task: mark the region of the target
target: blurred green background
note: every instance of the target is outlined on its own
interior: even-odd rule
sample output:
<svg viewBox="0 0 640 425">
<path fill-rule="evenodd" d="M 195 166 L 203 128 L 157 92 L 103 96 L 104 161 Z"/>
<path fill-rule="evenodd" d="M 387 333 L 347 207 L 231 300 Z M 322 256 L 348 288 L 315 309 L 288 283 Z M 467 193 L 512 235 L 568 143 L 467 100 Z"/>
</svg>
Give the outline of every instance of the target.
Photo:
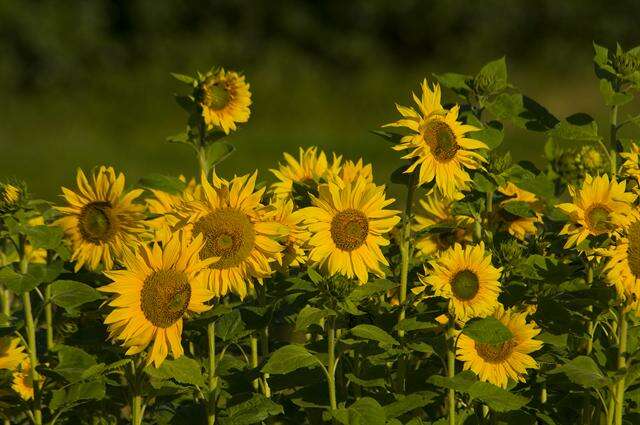
<svg viewBox="0 0 640 425">
<path fill-rule="evenodd" d="M 227 139 L 239 149 L 220 169 L 223 176 L 259 168 L 265 178 L 273 179 L 267 170 L 281 160 L 282 151 L 297 152 L 297 146 L 317 145 L 354 158 L 360 156 L 373 163 L 379 183 L 399 164 L 398 155 L 369 131 L 397 118 L 393 102 L 408 104 L 410 91 L 418 88 L 419 81 L 432 73 L 455 72 L 474 74 L 486 62 L 507 54 L 510 81 L 561 118 L 581 110 L 601 119 L 606 117 L 591 64 L 593 40 L 610 47 L 619 42 L 626 48 L 639 44 L 637 18 L 640 14 L 640 3 L 632 0 L 606 1 L 567 0 L 485 1 L 352 0 L 312 1 L 277 0 L 267 1 L 93 0 L 77 1 L 43 0 L 2 0 L 0 10 L 0 177 L 23 177 L 38 196 L 56 200 L 60 185 L 71 185 L 77 168 L 109 163 L 126 172 L 130 183 L 149 173 L 194 174 L 197 165 L 188 147 L 165 143 L 165 138 L 182 130 L 186 116 L 173 101 L 173 93 L 184 89 L 168 72 L 191 73 L 217 65 L 244 71 L 250 84 L 254 102 L 250 122 Z M 543 135 L 508 129 L 506 145 L 517 159 L 542 160 Z"/>
</svg>

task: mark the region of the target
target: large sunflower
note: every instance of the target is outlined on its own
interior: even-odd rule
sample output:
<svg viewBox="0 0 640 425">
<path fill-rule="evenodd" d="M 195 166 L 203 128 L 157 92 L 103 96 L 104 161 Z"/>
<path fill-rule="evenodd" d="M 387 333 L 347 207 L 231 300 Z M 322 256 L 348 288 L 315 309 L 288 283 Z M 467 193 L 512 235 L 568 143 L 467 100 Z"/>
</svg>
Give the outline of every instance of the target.
<svg viewBox="0 0 640 425">
<path fill-rule="evenodd" d="M 175 214 L 176 209 L 180 207 L 183 202 L 195 199 L 201 190 L 201 186 L 192 178 L 188 183 L 183 175 L 178 178 L 187 184 L 181 194 L 174 194 L 158 190 L 151 190 L 153 196 L 145 199 L 148 211 L 155 216 L 147 222 L 154 232 L 156 241 L 162 241 L 170 237 L 179 221 Z"/>
<path fill-rule="evenodd" d="M 12 389 L 24 400 L 28 400 L 33 399 L 34 395 L 33 381 L 31 374 L 31 364 L 28 359 L 24 359 L 14 371 L 13 374 Z"/>
<path fill-rule="evenodd" d="M 508 182 L 498 188 L 498 192 L 504 195 L 508 198 L 500 203 L 501 208 L 500 216 L 509 234 L 521 240 L 525 239 L 527 235 L 535 235 L 537 232 L 536 223 L 542 223 L 542 215 L 539 211 L 539 201 L 536 195 L 525 190 L 521 189 L 511 182 Z M 525 217 L 514 215 L 508 212 L 504 207 L 508 206 L 508 202 L 523 202 L 528 204 L 535 211 L 533 216 L 529 217 Z"/>
<path fill-rule="evenodd" d="M 204 258 L 216 257 L 218 259 L 203 272 L 209 288 L 218 296 L 222 296 L 232 291 L 244 299 L 254 278 L 261 283 L 263 278 L 270 276 L 273 271 L 270 263 L 281 260 L 284 247 L 278 242 L 287 235 L 287 227 L 274 221 L 268 214 L 268 209 L 260 201 L 266 189 L 255 190 L 257 172 L 250 175 L 235 177 L 230 182 L 215 176 L 211 185 L 203 175 L 201 195 L 192 201 L 185 203 L 183 208 L 178 213 L 186 224 L 185 229 L 195 236 L 203 234 L 205 244 L 200 256 Z"/>
<path fill-rule="evenodd" d="M 499 344 L 486 344 L 478 343 L 463 333 L 458 336 L 456 347 L 457 359 L 464 362 L 464 370 L 471 370 L 477 374 L 482 381 L 487 381 L 505 389 L 509 380 L 524 382 L 527 369 L 538 368 L 537 362 L 529 354 L 541 348 L 543 344 L 542 341 L 532 339 L 541 332 L 535 324 L 526 322 L 527 311 L 519 312 L 512 309 L 506 311 L 499 304 L 493 313 L 493 317 L 497 319 L 511 331 L 512 335 L 511 339 Z"/>
<path fill-rule="evenodd" d="M 12 370 L 16 368 L 26 357 L 23 346 L 21 346 L 19 338 L 3 337 L 0 340 L 0 369 L 7 369 Z"/>
<path fill-rule="evenodd" d="M 418 182 L 421 185 L 435 180 L 437 186 L 446 197 L 453 198 L 458 190 L 470 182 L 471 178 L 466 170 L 478 169 L 485 160 L 483 156 L 474 151 L 478 149 L 488 149 L 487 145 L 480 141 L 466 137 L 467 133 L 480 130 L 476 127 L 458 122 L 459 108 L 458 104 L 448 111 L 441 106 L 441 93 L 439 85 L 435 84 L 432 92 L 425 79 L 422 85 L 422 95 L 420 99 L 413 93 L 413 97 L 418 107 L 418 112 L 412 107 L 396 106 L 403 118 L 385 126 L 402 127 L 410 129 L 412 133 L 401 138 L 401 142 L 394 146 L 395 150 L 412 150 L 402 158 L 414 160 L 405 172 L 410 174 L 419 167 Z"/>
<path fill-rule="evenodd" d="M 624 228 L 620 238 L 610 247 L 606 250 L 602 251 L 609 259 L 605 267 L 606 277 L 607 282 L 614 286 L 620 298 L 636 300 L 640 298 L 640 221 L 637 218 Z"/>
<path fill-rule="evenodd" d="M 128 347 L 126 354 L 131 355 L 141 352 L 153 341 L 152 349 L 147 358 L 147 364 L 153 362 L 156 367 L 160 366 L 170 350 L 174 358 L 180 357 L 183 353 L 181 342 L 184 315 L 188 312 L 202 312 L 212 308 L 205 303 L 215 295 L 207 289 L 201 272 L 216 259 L 201 259 L 199 255 L 204 245 L 203 237 L 199 236 L 190 241 L 187 234 L 183 232 L 176 232 L 162 247 L 156 242 L 151 247 L 141 244 L 136 251 L 126 251 L 124 255 L 124 269 L 104 272 L 114 282 L 97 289 L 115 295 L 108 305 L 115 308 L 105 319 L 111 338 L 122 341 L 124 347 Z"/>
<path fill-rule="evenodd" d="M 459 243 L 464 244 L 472 240 L 473 221 L 472 217 L 460 215 L 452 215 L 451 208 L 454 200 L 446 198 L 440 194 L 436 189 L 419 200 L 422 211 L 416 214 L 412 228 L 417 234 L 432 226 L 440 226 L 441 228 L 416 238 L 415 247 L 417 251 L 417 256 L 421 258 L 429 256 L 439 251 L 450 248 L 455 243 Z"/>
<path fill-rule="evenodd" d="M 299 154 L 298 159 L 287 153 L 283 153 L 286 163 L 284 164 L 279 164 L 278 169 L 270 169 L 279 181 L 273 184 L 273 191 L 276 196 L 281 197 L 288 197 L 293 192 L 294 184 L 307 185 L 316 185 L 322 181 L 327 179 L 329 175 L 337 175 L 340 170 L 341 156 L 333 155 L 333 160 L 330 165 L 326 155 L 322 150 L 318 151 L 317 147 L 310 147 L 306 149 L 299 148 Z"/>
<path fill-rule="evenodd" d="M 272 218 L 275 222 L 280 223 L 288 229 L 288 234 L 283 242 L 284 248 L 282 252 L 282 264 L 285 268 L 290 266 L 295 267 L 305 263 L 307 257 L 304 248 L 310 237 L 310 233 L 303 227 L 302 222 L 304 218 L 300 210 L 295 210 L 294 204 L 293 200 L 275 197 L 270 205 L 273 209 Z"/>
<path fill-rule="evenodd" d="M 217 70 L 209 72 L 196 88 L 196 99 L 202 111 L 202 115 L 208 129 L 220 128 L 224 133 L 229 134 L 231 130 L 236 130 L 236 123 L 244 123 L 248 121 L 250 115 L 251 95 L 249 88 L 249 84 L 245 82 L 245 77 L 233 71 L 226 71 L 221 68 Z"/>
<path fill-rule="evenodd" d="M 385 188 L 366 181 L 365 177 L 360 177 L 354 182 L 341 185 L 335 182 L 319 185 L 319 197 L 311 196 L 313 206 L 301 210 L 312 236 L 309 242 L 311 248 L 309 259 L 327 270 L 330 275 L 341 274 L 349 278 L 356 277 L 361 284 L 367 282 L 370 271 L 380 276 L 385 275 L 379 265 L 389 265 L 379 247 L 390 244 L 385 236 L 399 221 L 398 211 L 384 209 L 395 200 L 385 198 Z"/>
<path fill-rule="evenodd" d="M 78 193 L 63 187 L 62 191 L 69 206 L 55 208 L 64 215 L 53 224 L 63 228 L 67 237 L 71 241 L 73 252 L 72 260 L 76 260 L 75 271 L 79 270 L 85 263 L 91 270 L 96 270 L 101 263 L 107 271 L 114 266 L 114 259 L 119 258 L 124 248 L 133 245 L 140 240 L 141 234 L 144 230 L 144 222 L 143 207 L 132 203 L 144 191 L 136 189 L 123 194 L 125 178 L 122 172 L 116 177 L 113 167 L 101 167 L 93 176 L 90 184 L 82 170 L 78 169 L 77 177 Z"/>
<path fill-rule="evenodd" d="M 414 293 L 419 293 L 425 290 L 427 285 L 432 287 L 436 295 L 449 299 L 451 309 L 458 320 L 463 321 L 473 317 L 483 317 L 490 314 L 495 308 L 498 303 L 497 299 L 500 292 L 500 280 L 501 268 L 495 268 L 491 263 L 491 254 L 485 250 L 484 243 L 474 246 L 468 245 L 463 249 L 460 244 L 456 244 L 444 252 L 436 259 L 429 262 L 431 271 L 425 265 L 425 274 L 419 277 L 424 286 L 412 289 Z"/>
<path fill-rule="evenodd" d="M 618 232 L 621 227 L 630 223 L 631 203 L 636 199 L 636 195 L 625 191 L 625 181 L 618 182 L 614 179 L 610 181 L 607 175 L 594 177 L 587 175 L 580 190 L 576 190 L 573 186 L 569 185 L 569 191 L 572 198 L 572 203 L 563 203 L 556 206 L 569 217 L 569 221 L 563 228 L 559 234 L 570 235 L 564 247 L 569 248 L 582 242 L 589 236 L 596 236 L 604 234 L 611 235 Z"/>
</svg>

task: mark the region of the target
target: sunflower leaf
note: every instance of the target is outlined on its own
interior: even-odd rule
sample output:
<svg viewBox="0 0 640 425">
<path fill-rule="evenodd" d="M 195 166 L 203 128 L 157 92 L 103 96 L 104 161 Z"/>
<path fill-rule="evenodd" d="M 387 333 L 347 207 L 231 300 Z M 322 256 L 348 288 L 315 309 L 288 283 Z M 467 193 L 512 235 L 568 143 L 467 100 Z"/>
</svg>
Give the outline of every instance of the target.
<svg viewBox="0 0 640 425">
<path fill-rule="evenodd" d="M 551 374 L 564 373 L 571 382 L 586 388 L 600 388 L 610 384 L 610 379 L 605 376 L 592 358 L 587 356 L 579 356 L 560 366 L 546 373 Z"/>
<path fill-rule="evenodd" d="M 377 341 L 381 345 L 397 345 L 400 343 L 385 331 L 377 326 L 366 324 L 360 324 L 351 329 L 351 333 L 356 336 L 365 339 L 373 340 Z"/>
<path fill-rule="evenodd" d="M 301 368 L 317 367 L 321 364 L 319 360 L 303 346 L 294 344 L 284 346 L 272 353 L 267 362 L 262 369 L 263 373 L 278 374 L 286 374 Z"/>
<path fill-rule="evenodd" d="M 512 332 L 496 318 L 490 316 L 485 318 L 474 320 L 467 323 L 462 332 L 478 343 L 493 345 L 503 343 L 511 339 L 513 336 Z"/>
<path fill-rule="evenodd" d="M 50 285 L 51 293 L 51 302 L 67 310 L 73 310 L 83 304 L 101 299 L 104 297 L 95 289 L 83 283 L 69 280 L 57 280 Z"/>
</svg>

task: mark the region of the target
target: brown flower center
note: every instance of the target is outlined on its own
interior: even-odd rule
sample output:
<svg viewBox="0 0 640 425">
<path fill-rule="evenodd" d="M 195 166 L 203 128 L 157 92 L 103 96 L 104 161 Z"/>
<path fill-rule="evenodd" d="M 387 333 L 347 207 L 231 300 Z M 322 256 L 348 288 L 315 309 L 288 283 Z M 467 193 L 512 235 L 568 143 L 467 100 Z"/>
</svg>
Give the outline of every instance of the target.
<svg viewBox="0 0 640 425">
<path fill-rule="evenodd" d="M 187 276 L 185 273 L 172 270 L 160 270 L 154 272 L 145 280 L 141 292 L 141 308 L 146 318 L 154 325 L 161 328 L 166 328 L 171 326 L 181 318 L 187 309 L 191 296 L 191 286 L 189 285 Z"/>
<path fill-rule="evenodd" d="M 424 127 L 423 134 L 424 141 L 430 148 L 431 152 L 436 159 L 442 162 L 446 162 L 449 161 L 455 157 L 457 151 L 460 147 L 457 143 L 455 135 L 450 126 L 445 122 L 438 120 L 433 120 L 426 123 Z"/>
<path fill-rule="evenodd" d="M 627 252 L 627 261 L 629 268 L 636 279 L 640 278 L 640 222 L 636 221 L 630 225 L 627 234 L 628 243 Z"/>
<path fill-rule="evenodd" d="M 477 274 L 470 270 L 466 269 L 456 273 L 456 274 L 451 281 L 451 289 L 455 297 L 460 300 L 465 301 L 473 299 L 479 291 L 479 280 Z"/>
<path fill-rule="evenodd" d="M 109 241 L 116 233 L 118 226 L 117 218 L 113 212 L 112 204 L 107 201 L 98 201 L 87 204 L 83 207 L 80 213 L 78 227 L 83 239 L 95 244 L 103 243 Z"/>
<path fill-rule="evenodd" d="M 224 269 L 237 266 L 249 256 L 255 244 L 255 231 L 252 223 L 246 214 L 236 209 L 229 208 L 215 211 L 199 219 L 194 225 L 193 235 L 202 234 L 205 240 L 204 246 L 200 253 L 200 258 L 220 257 L 220 259 L 210 267 L 216 269 Z"/>
<path fill-rule="evenodd" d="M 490 363 L 500 363 L 509 358 L 517 344 L 515 340 L 512 339 L 499 344 L 488 344 L 476 343 L 475 346 L 477 354 L 484 360 Z"/>
<path fill-rule="evenodd" d="M 595 204 L 588 209 L 585 214 L 587 223 L 591 230 L 597 233 L 601 233 L 605 232 L 609 229 L 610 211 L 608 207 L 604 205 L 600 204 Z"/>
<path fill-rule="evenodd" d="M 352 251 L 363 245 L 368 234 L 369 228 L 368 219 L 364 213 L 355 209 L 348 209 L 339 212 L 333 217 L 330 230 L 333 241 L 338 248 L 345 251 Z"/>
</svg>

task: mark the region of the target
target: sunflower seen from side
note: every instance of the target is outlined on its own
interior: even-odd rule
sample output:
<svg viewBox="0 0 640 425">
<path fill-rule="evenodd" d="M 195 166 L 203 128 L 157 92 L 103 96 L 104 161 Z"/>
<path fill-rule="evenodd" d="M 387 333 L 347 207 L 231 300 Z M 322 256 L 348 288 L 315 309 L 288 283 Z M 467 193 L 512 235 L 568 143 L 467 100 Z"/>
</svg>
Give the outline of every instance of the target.
<svg viewBox="0 0 640 425">
<path fill-rule="evenodd" d="M 640 147 L 636 143 L 632 143 L 629 151 L 620 153 L 621 158 L 623 158 L 622 169 L 621 175 L 636 180 L 636 182 L 640 183 Z"/>
<path fill-rule="evenodd" d="M 446 197 L 453 198 L 457 192 L 472 180 L 467 170 L 480 169 L 485 158 L 475 151 L 488 148 L 486 143 L 467 137 L 467 133 L 478 131 L 476 127 L 458 122 L 459 110 L 458 104 L 449 110 L 442 108 L 440 86 L 436 83 L 431 90 L 426 80 L 421 85 L 422 93 L 420 98 L 412 94 L 419 110 L 409 107 L 395 105 L 403 118 L 384 127 L 400 127 L 408 129 L 411 133 L 402 137 L 400 143 L 392 148 L 397 151 L 411 150 L 401 158 L 413 161 L 404 173 L 412 173 L 417 170 L 418 184 L 422 185 L 435 179 L 436 185 Z"/>
<path fill-rule="evenodd" d="M 458 321 L 463 322 L 472 317 L 483 317 L 491 314 L 497 305 L 501 287 L 499 280 L 501 275 L 501 268 L 494 267 L 491 262 L 491 254 L 485 250 L 484 242 L 477 245 L 468 245 L 464 248 L 458 243 L 442 253 L 435 259 L 428 263 L 429 267 L 425 266 L 425 274 L 418 277 L 423 285 L 413 289 L 414 293 L 419 294 L 429 287 L 433 289 L 435 295 L 449 299 L 451 311 Z"/>
<path fill-rule="evenodd" d="M 614 286 L 619 297 L 624 300 L 627 299 L 636 300 L 640 299 L 640 220 L 635 219 L 624 229 L 620 237 L 607 249 L 603 250 L 604 255 L 608 260 L 604 268 L 606 280 L 610 285 Z"/>
<path fill-rule="evenodd" d="M 498 344 L 489 344 L 479 343 L 463 333 L 458 336 L 456 347 L 456 358 L 463 363 L 464 370 L 470 370 L 477 374 L 480 380 L 488 382 L 505 389 L 510 379 L 517 382 L 524 382 L 528 369 L 537 369 L 539 364 L 531 357 L 531 353 L 540 349 L 543 345 L 542 341 L 533 338 L 541 332 L 534 323 L 526 323 L 527 311 L 519 312 L 512 309 L 506 310 L 499 304 L 491 314 L 510 330 L 512 335 L 510 339 Z"/>
<path fill-rule="evenodd" d="M 245 77 L 233 71 L 225 71 L 222 67 L 206 74 L 196 88 L 195 98 L 200 108 L 205 124 L 209 130 L 220 129 L 227 135 L 233 130 L 237 129 L 237 123 L 246 123 L 250 116 L 251 94 L 249 84 L 245 82 Z"/>
<path fill-rule="evenodd" d="M 282 264 L 283 268 L 294 267 L 298 267 L 306 262 L 307 256 L 305 250 L 306 245 L 310 237 L 310 233 L 304 227 L 302 223 L 304 218 L 300 210 L 296 210 L 292 199 L 274 198 L 270 205 L 273 209 L 272 214 L 272 219 L 276 222 L 281 224 L 288 229 L 288 233 L 281 243 L 285 246 L 282 252 Z"/>
<path fill-rule="evenodd" d="M 77 193 L 64 187 L 62 189 L 67 205 L 55 207 L 63 216 L 53 223 L 63 229 L 67 238 L 70 242 L 73 250 L 72 260 L 76 261 L 75 268 L 76 273 L 85 265 L 92 270 L 96 270 L 100 264 L 107 270 L 113 268 L 115 260 L 120 257 L 124 249 L 131 247 L 140 241 L 145 230 L 144 223 L 143 207 L 133 203 L 141 194 L 143 190 L 124 191 L 125 177 L 122 173 L 117 175 L 112 167 L 102 167 L 92 177 L 91 183 L 80 168 L 77 173 Z"/>
<path fill-rule="evenodd" d="M 187 182 L 185 176 L 180 176 L 179 180 L 186 184 L 181 193 L 176 194 L 154 189 L 150 190 L 153 196 L 145 199 L 148 211 L 152 214 L 152 218 L 147 220 L 148 225 L 154 233 L 154 239 L 157 241 L 167 240 L 171 235 L 178 224 L 179 220 L 174 211 L 178 210 L 183 202 L 194 199 L 201 190 L 201 186 L 196 183 L 195 179 L 191 179 Z"/>
<path fill-rule="evenodd" d="M 616 234 L 623 227 L 629 224 L 632 213 L 631 204 L 636 200 L 636 194 L 626 192 L 626 185 L 624 181 L 619 182 L 614 179 L 610 180 L 607 175 L 593 177 L 587 175 L 580 190 L 570 185 L 568 189 L 572 199 L 572 203 L 563 203 L 555 206 L 561 211 L 568 216 L 569 220 L 559 234 L 569 236 L 564 247 L 569 248 L 580 244 L 590 236 L 609 235 Z"/>
<path fill-rule="evenodd" d="M 329 175 L 337 175 L 340 171 L 340 164 L 343 157 L 334 155 L 331 163 L 327 160 L 327 155 L 316 147 L 310 147 L 306 149 L 299 148 L 299 154 L 297 159 L 288 153 L 283 154 L 285 160 L 284 164 L 279 164 L 278 169 L 272 169 L 270 170 L 278 180 L 273 186 L 273 192 L 277 197 L 284 198 L 291 196 L 293 193 L 295 184 L 305 186 L 314 186 L 327 179 Z"/>
<path fill-rule="evenodd" d="M 28 359 L 24 359 L 17 368 L 13 371 L 13 378 L 11 388 L 24 400 L 30 400 L 34 398 L 34 392 L 33 381 L 31 375 L 31 364 Z"/>
<path fill-rule="evenodd" d="M 214 295 L 208 288 L 201 272 L 216 259 L 200 259 L 200 253 L 204 245 L 204 239 L 200 236 L 191 240 L 185 232 L 176 232 L 161 246 L 157 242 L 150 246 L 140 244 L 136 251 L 127 251 L 123 258 L 124 269 L 105 272 L 106 276 L 114 282 L 98 288 L 102 292 L 113 294 L 108 305 L 114 308 L 105 319 L 111 338 L 127 348 L 126 355 L 134 355 L 144 351 L 151 343 L 152 347 L 147 356 L 147 363 L 159 367 L 171 351 L 173 358 L 179 358 L 183 353 L 181 339 L 184 317 L 189 313 L 201 313 L 211 308 L 207 303 Z"/>
<path fill-rule="evenodd" d="M 0 369 L 15 370 L 22 362 L 26 358 L 25 347 L 20 344 L 20 338 L 14 337 L 2 337 L 0 340 Z"/>
<path fill-rule="evenodd" d="M 335 167 L 329 169 L 328 180 L 337 181 L 335 182 L 351 183 L 355 181 L 360 177 L 362 177 L 369 182 L 373 182 L 373 172 L 371 164 L 365 164 L 361 158 L 355 162 L 351 160 L 346 160 L 336 171 Z"/>
<path fill-rule="evenodd" d="M 366 283 L 370 272 L 380 276 L 384 275 L 381 265 L 389 265 L 380 248 L 389 244 L 386 234 L 400 221 L 398 211 L 386 209 L 395 200 L 386 198 L 384 186 L 377 186 L 360 176 L 355 182 L 349 183 L 330 182 L 319 186 L 319 197 L 311 196 L 312 205 L 301 210 L 305 220 L 305 224 L 311 233 L 309 260 L 324 269 L 331 276 L 339 274 L 351 279 L 356 278 L 360 284 Z"/>
<path fill-rule="evenodd" d="M 542 214 L 538 211 L 540 210 L 539 201 L 536 195 L 520 188 L 511 182 L 508 182 L 498 188 L 498 192 L 508 198 L 500 202 L 500 208 L 499 215 L 508 233 L 520 240 L 525 240 L 527 236 L 537 234 L 536 224 L 542 223 Z M 507 210 L 510 202 L 522 202 L 527 204 L 534 211 L 532 215 L 528 217 L 519 216 L 511 213 Z"/>
<path fill-rule="evenodd" d="M 266 188 L 256 189 L 257 172 L 250 175 L 235 177 L 229 181 L 214 176 L 211 184 L 205 176 L 202 176 L 202 193 L 191 202 L 186 202 L 178 214 L 186 225 L 184 229 L 194 236 L 202 235 L 205 244 L 200 254 L 202 259 L 217 258 L 203 273 L 209 289 L 221 297 L 232 291 L 242 299 L 246 296 L 254 282 L 262 283 L 262 280 L 273 273 L 272 263 L 281 262 L 284 246 L 280 243 L 288 234 L 287 227 L 275 221 L 269 216 L 267 207 L 260 203 Z"/>
</svg>

